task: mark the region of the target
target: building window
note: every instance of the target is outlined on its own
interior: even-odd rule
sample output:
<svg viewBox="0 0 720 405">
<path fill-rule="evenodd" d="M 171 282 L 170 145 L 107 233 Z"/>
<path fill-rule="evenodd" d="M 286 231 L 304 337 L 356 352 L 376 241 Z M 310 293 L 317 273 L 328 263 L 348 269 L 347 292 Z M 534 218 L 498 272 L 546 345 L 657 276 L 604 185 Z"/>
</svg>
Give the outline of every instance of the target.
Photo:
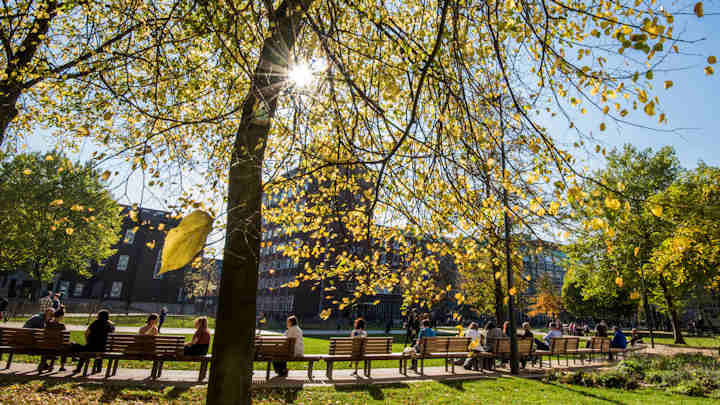
<svg viewBox="0 0 720 405">
<path fill-rule="evenodd" d="M 68 281 L 60 281 L 58 284 L 57 288 L 57 292 L 61 294 L 62 296 L 67 297 L 68 295 L 69 286 L 70 282 Z"/>
<path fill-rule="evenodd" d="M 84 289 L 84 283 L 76 283 L 75 286 L 73 296 L 77 297 L 82 296 Z"/>
<path fill-rule="evenodd" d="M 161 247 L 158 252 L 155 263 L 153 271 L 153 279 L 161 279 L 163 278 L 163 274 L 159 274 L 159 272 L 161 268 L 162 258 L 162 254 L 163 250 Z"/>
<path fill-rule="evenodd" d="M 121 296 L 123 284 L 121 281 L 114 281 L 112 284 L 110 295 L 111 298 L 117 298 Z"/>
<path fill-rule="evenodd" d="M 117 271 L 126 271 L 128 267 L 129 261 L 129 256 L 127 255 L 120 255 L 118 259 L 117 265 L 116 268 Z"/>
<path fill-rule="evenodd" d="M 131 244 L 135 243 L 134 242 L 135 235 L 135 231 L 132 229 L 127 229 L 125 234 L 124 243 Z"/>
</svg>

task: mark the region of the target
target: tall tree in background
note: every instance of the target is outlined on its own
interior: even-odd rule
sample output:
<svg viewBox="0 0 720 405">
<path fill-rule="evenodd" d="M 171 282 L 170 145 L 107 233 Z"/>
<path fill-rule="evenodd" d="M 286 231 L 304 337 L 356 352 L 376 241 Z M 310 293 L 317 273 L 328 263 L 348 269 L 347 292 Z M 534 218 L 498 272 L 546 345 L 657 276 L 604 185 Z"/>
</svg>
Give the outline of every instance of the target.
<svg viewBox="0 0 720 405">
<path fill-rule="evenodd" d="M 60 271 L 71 271 L 83 277 L 89 277 L 89 263 L 93 261 L 99 262 L 115 253 L 112 246 L 118 242 L 121 223 L 120 208 L 103 185 L 98 173 L 85 164 L 73 163 L 62 154 L 53 152 L 46 154 L 22 154 L 0 162 L 0 245 L 0 270 L 7 271 L 24 270 L 37 282 L 48 282 Z"/>
<path fill-rule="evenodd" d="M 663 191 L 676 180 L 681 170 L 674 149 L 665 147 L 656 152 L 649 149 L 641 151 L 627 144 L 621 151 L 613 150 L 607 154 L 607 168 L 599 171 L 594 176 L 599 180 L 587 184 L 585 190 L 573 200 L 577 215 L 583 224 L 574 237 L 573 243 L 567 246 L 570 277 L 584 285 L 583 296 L 588 297 L 603 295 L 617 296 L 617 288 L 628 287 L 641 293 L 647 325 L 652 330 L 654 325 L 649 305 L 655 291 L 662 288 L 662 280 L 652 275 L 650 261 L 652 252 L 667 236 L 670 229 L 669 224 L 653 214 L 654 205 L 649 203 L 650 198 Z M 663 308 L 676 307 L 676 297 L 666 293 Z"/>
</svg>

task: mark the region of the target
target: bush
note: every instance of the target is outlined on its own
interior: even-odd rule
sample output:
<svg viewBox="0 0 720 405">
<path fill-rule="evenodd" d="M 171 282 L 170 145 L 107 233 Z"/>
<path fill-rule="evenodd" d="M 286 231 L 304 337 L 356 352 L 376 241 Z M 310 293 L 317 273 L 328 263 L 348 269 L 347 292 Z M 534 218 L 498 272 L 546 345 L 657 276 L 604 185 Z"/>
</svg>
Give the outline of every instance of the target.
<svg viewBox="0 0 720 405">
<path fill-rule="evenodd" d="M 668 389 L 668 391 L 673 393 L 691 396 L 704 396 L 706 392 L 704 388 L 700 384 L 697 380 L 683 382 L 675 386 Z"/>
<path fill-rule="evenodd" d="M 608 388 L 615 388 L 626 389 L 631 390 L 637 388 L 639 384 L 636 380 L 624 373 L 623 373 L 616 370 L 605 373 L 600 374 L 596 374 L 594 381 L 596 385 Z"/>
</svg>

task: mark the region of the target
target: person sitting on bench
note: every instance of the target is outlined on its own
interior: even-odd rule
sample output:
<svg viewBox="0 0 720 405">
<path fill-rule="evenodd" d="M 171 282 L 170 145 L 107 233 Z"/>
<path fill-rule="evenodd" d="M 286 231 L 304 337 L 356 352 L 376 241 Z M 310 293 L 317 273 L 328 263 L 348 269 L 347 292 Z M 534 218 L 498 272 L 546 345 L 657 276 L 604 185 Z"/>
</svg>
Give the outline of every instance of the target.
<svg viewBox="0 0 720 405">
<path fill-rule="evenodd" d="M 47 308 L 42 312 L 34 315 L 30 318 L 24 323 L 23 328 L 44 329 L 47 322 L 51 320 L 54 314 L 55 310 L 51 308 Z"/>
<path fill-rule="evenodd" d="M 146 324 L 139 329 L 138 334 L 141 335 L 156 336 L 160 333 L 156 325 L 157 323 L 158 315 L 154 313 L 149 315 L 146 321 Z"/>
<path fill-rule="evenodd" d="M 205 356 L 208 352 L 211 338 L 208 326 L 208 322 L 206 317 L 200 317 L 195 320 L 195 325 L 196 331 L 191 341 L 184 346 L 184 355 L 189 356 Z"/>
<path fill-rule="evenodd" d="M 627 346 L 627 341 L 626 337 L 617 325 L 613 327 L 614 335 L 610 345 L 611 348 L 616 348 L 625 349 Z"/>
<path fill-rule="evenodd" d="M 97 313 L 97 318 L 85 331 L 86 345 L 72 344 L 72 351 L 76 353 L 81 352 L 104 352 L 105 350 L 109 334 L 115 331 L 115 325 L 110 321 L 110 314 L 108 310 L 102 310 Z M 92 373 L 97 373 L 101 371 L 101 360 L 96 358 L 93 366 Z M 77 368 L 74 371 L 74 373 L 79 373 L 86 360 L 82 359 L 78 362 Z"/>
<path fill-rule="evenodd" d="M 551 342 L 552 338 L 558 338 L 563 336 L 558 323 L 550 323 L 550 330 L 544 337 L 542 341 L 535 339 L 535 343 L 538 350 L 543 350 L 545 351 L 550 350 Z"/>
<path fill-rule="evenodd" d="M 304 352 L 303 332 L 298 325 L 298 319 L 293 315 L 287 318 L 286 323 L 287 329 L 284 335 L 289 338 L 295 338 L 294 356 L 299 357 L 303 356 Z M 280 377 L 287 377 L 288 373 L 287 362 L 283 361 L 273 361 L 273 367 L 276 373 Z"/>
</svg>

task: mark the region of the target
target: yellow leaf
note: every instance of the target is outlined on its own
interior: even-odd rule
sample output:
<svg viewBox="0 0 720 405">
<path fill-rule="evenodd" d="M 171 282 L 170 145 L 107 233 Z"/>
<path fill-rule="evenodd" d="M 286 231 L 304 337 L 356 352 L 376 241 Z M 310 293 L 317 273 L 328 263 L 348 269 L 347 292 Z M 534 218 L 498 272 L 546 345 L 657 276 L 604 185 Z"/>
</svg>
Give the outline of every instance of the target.
<svg viewBox="0 0 720 405">
<path fill-rule="evenodd" d="M 634 256 L 637 257 L 639 253 L 639 249 L 640 251 L 639 247 L 636 247 L 634 250 Z"/>
<path fill-rule="evenodd" d="M 58 206 L 63 204 L 63 200 L 61 199 L 56 199 L 49 204 L 52 206 Z"/>
<path fill-rule="evenodd" d="M 615 280 L 615 284 L 616 283 L 618 287 L 622 287 L 623 285 L 623 279 L 621 277 L 617 277 Z"/>
<path fill-rule="evenodd" d="M 714 56 L 710 56 L 707 58 L 707 62 L 711 65 L 716 63 L 716 57 Z"/>
<path fill-rule="evenodd" d="M 609 197 L 606 197 L 604 202 L 606 207 L 615 210 L 619 209 L 621 204 L 620 203 L 617 199 Z"/>
<path fill-rule="evenodd" d="M 45 159 L 47 161 L 53 161 L 54 159 L 52 155 L 47 155 Z"/>
<path fill-rule="evenodd" d="M 712 75 L 714 73 L 714 69 L 710 66 L 708 66 L 704 68 L 706 75 Z"/>
<path fill-rule="evenodd" d="M 654 213 L 652 214 L 658 217 L 662 216 L 663 208 L 662 206 L 655 206 L 651 208 L 651 212 Z"/>
<path fill-rule="evenodd" d="M 605 123 L 601 123 L 600 125 L 600 129 L 601 131 L 605 131 L 606 127 L 606 124 Z"/>
<path fill-rule="evenodd" d="M 201 210 L 196 210 L 182 219 L 179 225 L 168 232 L 162 255 L 162 265 L 159 274 L 174 270 L 180 269 L 192 261 L 197 254 L 203 249 L 208 235 L 212 228 L 213 219 L 209 214 Z"/>
<path fill-rule="evenodd" d="M 655 114 L 654 106 L 655 108 L 654 102 L 649 102 L 651 103 L 646 104 L 644 109 L 645 113 L 651 116 Z"/>
<path fill-rule="evenodd" d="M 703 3 L 701 2 L 697 2 L 694 7 L 694 11 L 697 17 L 703 17 L 704 15 Z"/>
<path fill-rule="evenodd" d="M 57 230 L 57 227 L 54 225 L 53 225 L 49 228 L 53 231 Z"/>
<path fill-rule="evenodd" d="M 516 287 L 512 287 L 511 289 L 510 287 L 509 293 L 511 296 L 515 296 L 517 293 L 517 289 Z"/>
<path fill-rule="evenodd" d="M 664 85 L 665 89 L 668 89 L 672 87 L 673 85 L 673 81 L 668 80 L 664 82 Z"/>
<path fill-rule="evenodd" d="M 373 301 L 372 305 L 378 305 L 380 302 L 380 300 L 377 300 Z"/>
<path fill-rule="evenodd" d="M 107 181 L 111 175 L 111 172 L 106 170 L 107 171 L 103 172 L 101 176 L 102 180 L 103 180 Z"/>
<path fill-rule="evenodd" d="M 150 250 L 151 248 L 151 250 L 155 248 L 156 242 L 154 239 L 153 241 L 146 243 L 146 245 Z"/>
<path fill-rule="evenodd" d="M 500 272 L 495 272 L 494 276 L 496 280 L 497 279 L 500 279 L 502 277 L 502 273 Z"/>
<path fill-rule="evenodd" d="M 66 230 L 65 230 L 67 235 L 72 235 L 74 231 L 74 229 L 72 228 L 66 228 Z"/>
<path fill-rule="evenodd" d="M 27 175 L 31 175 L 32 174 L 32 170 L 28 169 L 25 169 L 23 172 L 23 174 Z"/>
<path fill-rule="evenodd" d="M 328 308 L 327 309 L 323 309 L 320 314 L 321 319 L 326 320 L 329 318 L 332 312 L 332 309 Z"/>
</svg>

